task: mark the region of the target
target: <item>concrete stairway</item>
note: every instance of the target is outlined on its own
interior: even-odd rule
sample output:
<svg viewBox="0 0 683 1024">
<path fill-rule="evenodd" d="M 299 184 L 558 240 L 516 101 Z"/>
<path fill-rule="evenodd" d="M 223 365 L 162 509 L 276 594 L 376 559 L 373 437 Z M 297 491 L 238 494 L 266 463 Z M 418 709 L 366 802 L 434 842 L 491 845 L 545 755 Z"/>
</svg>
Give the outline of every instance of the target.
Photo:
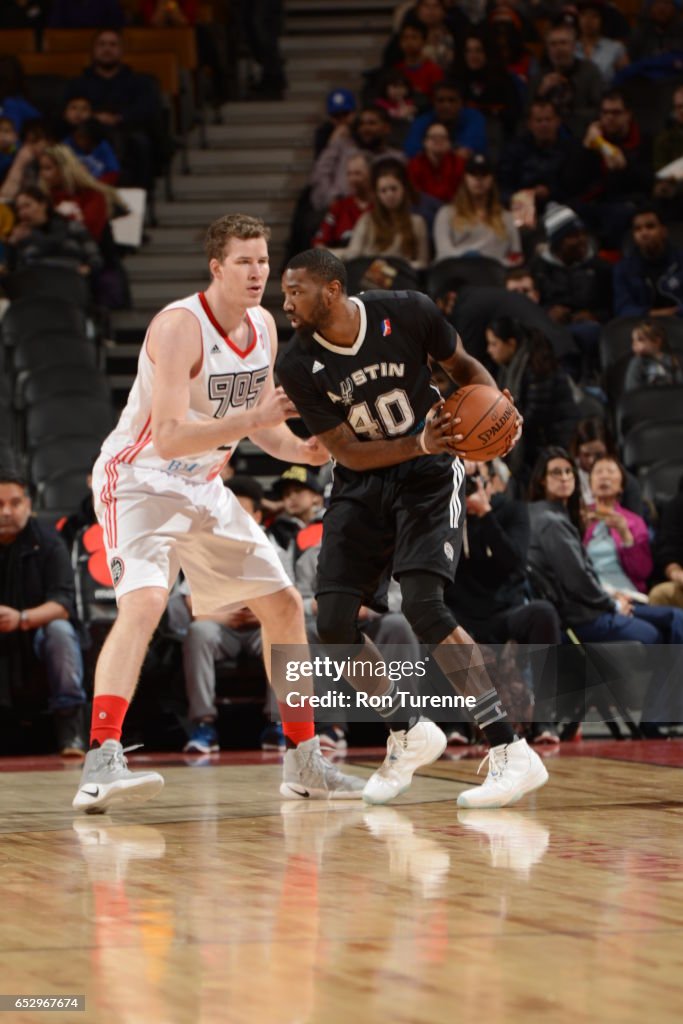
<svg viewBox="0 0 683 1024">
<path fill-rule="evenodd" d="M 131 282 L 133 309 L 112 314 L 112 339 L 107 348 L 107 368 L 117 403 L 122 405 L 133 378 L 138 350 L 151 316 L 169 301 L 203 288 L 208 282 L 202 241 L 208 223 L 231 209 L 262 216 L 271 227 L 271 277 L 264 302 L 284 332 L 289 326 L 280 309 L 279 275 L 294 204 L 309 175 L 312 158 L 312 137 L 315 126 L 323 119 L 325 94 L 339 85 L 360 91 L 363 70 L 376 66 L 390 30 L 393 0 L 288 0 L 286 28 L 280 44 L 286 58 L 289 87 L 286 100 L 278 102 L 235 102 L 224 105 L 221 124 L 207 125 L 207 148 L 200 148 L 198 131 L 190 140 L 189 175 L 180 175 L 179 162 L 174 174 L 174 201 L 157 203 L 158 226 L 148 232 L 149 240 L 141 250 L 125 259 Z"/>
</svg>

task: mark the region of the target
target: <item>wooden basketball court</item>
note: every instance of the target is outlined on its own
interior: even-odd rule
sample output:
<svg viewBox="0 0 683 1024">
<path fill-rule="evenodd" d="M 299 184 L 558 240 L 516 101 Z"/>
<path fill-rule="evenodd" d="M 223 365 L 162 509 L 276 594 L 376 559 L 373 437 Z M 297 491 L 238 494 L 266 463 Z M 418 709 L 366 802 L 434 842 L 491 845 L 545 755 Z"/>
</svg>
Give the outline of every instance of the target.
<svg viewBox="0 0 683 1024">
<path fill-rule="evenodd" d="M 547 760 L 552 783 L 513 810 L 457 811 L 455 796 L 475 779 L 479 756 L 441 760 L 419 775 L 409 793 L 390 806 L 370 808 L 359 802 L 290 803 L 279 800 L 279 756 L 228 754 L 192 761 L 179 756 L 131 757 L 131 765 L 152 763 L 165 774 L 166 788 L 155 802 L 108 816 L 77 816 L 69 809 L 79 772 L 53 758 L 0 760 L 0 994 L 86 996 L 85 1012 L 57 1012 L 46 1019 L 99 1024 L 367 1024 L 423 1024 L 548 1022 L 554 1024 L 681 1022 L 683 1014 L 683 743 L 592 742 L 567 746 Z M 352 772 L 367 776 L 381 752 L 351 751 L 346 762 Z M 0 1013 L 0 1022 L 44 1021 L 45 1013 L 17 1009 Z"/>
</svg>

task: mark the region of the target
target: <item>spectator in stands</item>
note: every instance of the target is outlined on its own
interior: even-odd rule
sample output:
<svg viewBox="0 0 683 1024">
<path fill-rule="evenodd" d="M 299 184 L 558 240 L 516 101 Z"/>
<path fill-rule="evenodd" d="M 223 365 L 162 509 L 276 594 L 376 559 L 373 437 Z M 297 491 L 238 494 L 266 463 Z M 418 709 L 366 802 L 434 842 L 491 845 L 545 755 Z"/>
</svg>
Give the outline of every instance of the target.
<svg viewBox="0 0 683 1024">
<path fill-rule="evenodd" d="M 541 303 L 554 321 L 568 326 L 582 355 L 581 375 L 588 380 L 596 371 L 598 363 L 598 347 L 602 323 L 610 318 L 612 304 L 611 267 L 598 257 L 582 221 L 570 208 L 551 203 L 547 207 L 543 220 L 547 241 L 547 245 L 541 246 L 530 267 L 539 290 Z"/>
<path fill-rule="evenodd" d="M 577 34 L 573 25 L 564 22 L 549 29 L 545 39 L 546 55 L 541 63 L 539 72 L 531 84 L 533 97 L 550 100 L 556 107 L 564 124 L 576 137 L 581 137 L 590 123 L 596 118 L 603 89 L 603 76 L 592 62 L 575 57 Z"/>
<path fill-rule="evenodd" d="M 256 99 L 282 99 L 287 83 L 284 64 L 279 42 L 284 20 L 284 0 L 251 0 L 240 5 L 246 42 L 253 58 L 261 66 L 261 77 L 250 86 L 250 97 Z"/>
<path fill-rule="evenodd" d="M 515 130 L 522 110 L 522 93 L 517 80 L 501 65 L 491 51 L 484 33 L 472 28 L 465 38 L 460 57 L 456 62 L 452 73 L 460 86 L 463 100 L 466 106 L 477 110 L 492 121 L 499 122 L 505 137 L 511 137 Z"/>
<path fill-rule="evenodd" d="M 633 29 L 629 45 L 629 51 L 633 60 L 637 61 L 647 57 L 654 57 L 670 52 L 683 50 L 683 19 L 681 15 L 680 6 L 675 0 L 645 0 L 643 12 Z"/>
<path fill-rule="evenodd" d="M 82 222 L 98 244 L 102 239 L 108 222 L 117 209 L 125 211 L 125 206 L 114 189 L 96 180 L 69 147 L 60 145 L 47 147 L 40 159 L 40 185 L 51 200 L 57 212 Z"/>
<path fill-rule="evenodd" d="M 655 545 L 656 562 L 664 581 L 658 584 L 649 592 L 650 604 L 674 606 L 683 609 L 683 476 L 679 484 L 678 493 L 665 504 L 662 510 Z"/>
<path fill-rule="evenodd" d="M 0 188 L 0 199 L 9 203 L 15 198 L 20 189 L 36 185 L 39 178 L 39 159 L 49 144 L 49 140 L 43 126 L 40 122 L 33 122 L 28 125 L 24 131 L 21 145 Z"/>
<path fill-rule="evenodd" d="M 577 471 L 566 451 L 558 447 L 546 449 L 538 458 L 530 485 L 531 540 L 529 550 L 529 564 L 543 583 L 545 592 L 552 595 L 564 627 L 571 627 L 582 642 L 621 641 L 638 641 L 646 644 L 683 643 L 683 613 L 674 609 L 661 609 L 633 602 L 619 591 L 612 597 L 601 584 L 592 560 L 582 544 L 582 530 L 579 509 L 579 488 Z M 644 708 L 644 721 L 648 721 Z"/>
<path fill-rule="evenodd" d="M 629 362 L 624 383 L 624 393 L 644 387 L 683 384 L 683 374 L 678 357 L 672 351 L 662 324 L 655 321 L 644 321 L 634 327 L 632 333 L 632 356 Z"/>
<path fill-rule="evenodd" d="M 303 549 L 304 539 L 299 535 L 313 524 L 320 524 L 324 513 L 323 492 L 318 473 L 309 467 L 301 466 L 289 466 L 275 482 L 271 490 L 273 500 L 282 502 L 282 512 L 273 520 L 267 531 L 269 538 L 275 545 L 281 561 L 289 575 L 294 580 L 294 564 Z M 315 537 L 315 543 L 319 544 L 322 532 L 321 528 L 307 531 L 308 537 Z"/>
<path fill-rule="evenodd" d="M 325 121 L 316 128 L 314 135 L 314 155 L 316 159 L 324 149 L 336 128 L 347 125 L 351 129 L 355 118 L 357 107 L 355 96 L 351 90 L 343 88 L 337 88 L 329 92 L 326 101 L 326 108 L 327 116 Z"/>
<path fill-rule="evenodd" d="M 524 644 L 556 646 L 561 640 L 560 622 L 556 610 L 547 600 L 528 600 L 525 572 L 530 535 L 527 503 L 512 498 L 506 491 L 505 484 L 497 489 L 496 484 L 507 471 L 505 465 L 496 461 L 490 463 L 466 462 L 466 537 L 453 584 L 446 587 L 445 601 L 453 609 L 459 623 L 480 643 L 504 643 L 511 639 Z M 554 679 L 549 669 L 549 653 L 546 649 L 532 656 L 536 712 L 532 732 L 535 742 L 559 742 L 552 720 L 553 714 L 552 702 Z"/>
<path fill-rule="evenodd" d="M 672 108 L 668 126 L 655 137 L 653 164 L 656 176 L 653 194 L 659 201 L 667 221 L 683 221 L 683 175 L 678 175 L 667 172 L 663 177 L 662 172 L 673 162 L 683 157 L 683 85 L 674 90 L 672 101 Z"/>
<path fill-rule="evenodd" d="M 502 8 L 494 8 L 489 15 L 486 26 L 491 45 L 496 55 L 496 61 L 518 80 L 525 89 L 532 75 L 535 65 L 535 60 L 525 44 L 525 40 L 520 21 L 516 16 L 516 12 L 511 12 Z"/>
<path fill-rule="evenodd" d="M 426 57 L 424 52 L 427 38 L 427 28 L 418 18 L 409 16 L 404 21 L 399 34 L 399 47 L 402 58 L 393 65 L 409 82 L 417 100 L 425 104 L 432 100 L 435 85 L 444 79 L 444 71 L 440 65 Z"/>
<path fill-rule="evenodd" d="M 448 127 L 452 143 L 458 153 L 466 159 L 474 153 L 483 153 L 486 149 L 486 126 L 485 119 L 479 111 L 464 106 L 461 89 L 455 82 L 443 81 L 434 87 L 433 102 L 433 109 L 427 111 L 415 119 L 404 144 L 404 151 L 410 157 L 415 156 L 422 148 L 424 136 L 429 126 L 437 120 Z"/>
<path fill-rule="evenodd" d="M 643 136 L 623 93 L 613 88 L 602 96 L 599 118 L 589 126 L 583 139 L 581 158 L 573 168 L 580 196 L 577 208 L 607 249 L 619 249 L 635 207 L 647 199 L 652 190 L 653 180 L 651 142 Z"/>
<path fill-rule="evenodd" d="M 477 255 L 492 258 L 504 264 L 520 260 L 521 248 L 519 233 L 511 214 L 502 207 L 490 163 L 483 155 L 477 154 L 469 159 L 465 169 L 465 176 L 454 197 L 453 203 L 441 208 L 436 216 L 434 227 L 436 259 Z"/>
<path fill-rule="evenodd" d="M 523 266 L 508 269 L 506 273 L 505 284 L 506 290 L 526 296 L 529 300 L 535 304 L 540 304 L 540 293 L 536 282 L 529 268 Z"/>
<path fill-rule="evenodd" d="M 5 29 L 30 28 L 36 29 L 42 26 L 45 16 L 46 10 L 50 5 L 50 0 L 4 0 L 0 6 L 0 28 Z"/>
<path fill-rule="evenodd" d="M 361 256 L 394 256 L 402 258 L 418 269 L 426 266 L 429 260 L 430 250 L 427 227 L 423 217 L 410 211 L 415 200 L 404 166 L 398 162 L 379 161 L 372 166 L 373 200 L 372 208 L 361 216 L 355 226 L 348 245 L 340 254 L 345 261 Z"/>
<path fill-rule="evenodd" d="M 346 170 L 348 157 L 359 150 L 368 153 L 371 158 L 388 157 L 402 158 L 401 152 L 388 146 L 388 139 L 392 128 L 387 112 L 377 107 L 365 107 L 360 111 L 353 125 L 343 122 L 336 126 L 325 147 L 316 160 L 311 175 L 311 203 L 315 209 L 324 212 L 335 199 L 348 193 Z"/>
<path fill-rule="evenodd" d="M 506 388 L 510 391 L 524 419 L 523 439 L 512 454 L 511 468 L 519 475 L 522 465 L 530 467 L 534 464 L 540 450 L 549 444 L 566 445 L 571 441 L 578 419 L 578 410 L 566 375 L 559 367 L 551 345 L 540 331 L 525 327 L 510 316 L 498 316 L 491 320 L 486 333 L 488 355 L 497 368 L 496 380 L 500 389 Z"/>
<path fill-rule="evenodd" d="M 3 636 L 0 652 L 0 705 L 37 710 L 36 693 L 31 691 L 37 662 L 45 668 L 49 688 L 48 709 L 53 718 L 60 753 L 64 756 L 83 756 L 86 750 L 83 715 L 86 696 L 83 687 L 83 664 L 80 645 L 75 627 L 74 581 L 68 553 L 61 539 L 52 529 L 40 524 L 31 515 L 31 502 L 26 481 L 15 473 L 5 470 L 0 473 L 0 632 Z"/>
<path fill-rule="evenodd" d="M 594 565 L 600 582 L 608 592 L 618 591 L 624 593 L 631 591 L 643 594 L 647 593 L 647 582 L 653 571 L 653 563 L 647 524 L 643 518 L 620 504 L 626 480 L 624 468 L 616 456 L 604 455 L 595 460 L 590 472 L 590 484 L 594 502 L 586 507 L 583 513 L 584 532 L 583 541 Z"/>
<path fill-rule="evenodd" d="M 674 248 L 668 237 L 668 232 L 655 206 L 645 206 L 635 212 L 631 221 L 631 230 L 634 246 L 633 251 L 623 257 L 614 269 L 614 312 L 616 316 L 680 316 L 683 312 L 683 252 Z"/>
<path fill-rule="evenodd" d="M 427 58 L 435 62 L 446 71 L 452 63 L 454 55 L 454 37 L 452 29 L 447 20 L 448 12 L 444 0 L 419 0 L 415 3 L 411 2 L 402 4 L 396 9 L 393 21 L 394 31 L 383 53 L 383 64 L 386 66 L 395 64 L 400 58 L 399 36 L 403 25 L 417 18 L 426 27 L 427 35 L 424 53 Z"/>
<path fill-rule="evenodd" d="M 103 259 L 98 246 L 85 226 L 79 222 L 60 215 L 53 207 L 48 197 L 38 188 L 33 187 L 19 192 L 15 201 L 17 222 L 7 242 L 9 271 L 17 271 L 34 266 L 68 267 L 85 276 L 100 270 L 103 264 Z"/>
<path fill-rule="evenodd" d="M 453 151 L 447 125 L 434 121 L 428 128 L 423 139 L 423 150 L 410 160 L 408 166 L 408 174 L 414 189 L 432 196 L 443 203 L 451 201 L 461 182 L 465 171 L 465 161 L 460 154 Z"/>
<path fill-rule="evenodd" d="M 69 129 L 61 142 L 72 150 L 89 173 L 97 180 L 109 185 L 116 185 L 120 176 L 120 164 L 112 146 L 104 137 L 102 129 L 92 117 L 92 109 L 87 98 L 73 98 L 67 105 L 64 117 Z"/>
<path fill-rule="evenodd" d="M 14 57 L 0 54 L 0 116 L 10 119 L 18 135 L 22 136 L 22 130 L 27 122 L 40 118 L 40 113 L 25 97 L 25 87 L 23 71 L 20 62 Z"/>
<path fill-rule="evenodd" d="M 577 160 L 579 147 L 577 142 L 561 131 L 561 120 L 553 103 L 545 99 L 536 99 L 530 104 L 527 123 L 528 131 L 518 138 L 509 142 L 503 151 L 497 175 L 503 198 L 507 203 L 518 190 L 533 189 L 537 212 L 541 214 L 548 200 L 560 201 L 565 200 L 573 190 L 572 170 Z"/>
<path fill-rule="evenodd" d="M 153 190 L 155 174 L 161 172 L 168 162 L 172 148 L 168 134 L 158 88 L 150 77 L 135 73 L 123 60 L 123 41 L 120 33 L 107 28 L 97 32 L 93 43 L 92 62 L 82 75 L 68 83 L 66 100 L 76 96 L 89 98 L 95 118 L 104 128 L 120 160 L 122 168 L 121 185 L 143 187 L 149 191 Z"/>
<path fill-rule="evenodd" d="M 374 100 L 374 105 L 385 111 L 390 118 L 391 126 L 390 140 L 393 145 L 402 146 L 410 126 L 416 115 L 417 109 L 416 102 L 410 84 L 405 75 L 395 69 L 391 69 L 381 74 L 377 82 L 377 95 Z"/>
<path fill-rule="evenodd" d="M 2 183 L 7 175 L 17 154 L 18 134 L 11 119 L 4 116 L 0 118 L 0 192 L 2 187 Z"/>
<path fill-rule="evenodd" d="M 198 0 L 140 0 L 139 9 L 143 23 L 151 27 L 185 27 L 194 25 L 197 16 Z"/>
<path fill-rule="evenodd" d="M 574 459 L 578 474 L 580 489 L 581 501 L 586 506 L 593 504 L 595 500 L 590 486 L 590 472 L 596 459 L 608 455 L 618 458 L 616 443 L 607 426 L 601 418 L 589 417 L 578 422 L 570 447 L 570 451 Z M 640 486 L 636 477 L 627 471 L 625 475 L 624 489 L 621 498 L 621 505 L 641 516 L 644 514 L 644 505 Z"/>
<path fill-rule="evenodd" d="M 104 26 L 112 28 L 122 28 L 125 20 L 124 13 L 120 0 L 52 0 L 47 21 L 48 28 L 100 28 Z"/>
<path fill-rule="evenodd" d="M 339 197 L 331 205 L 324 217 L 313 240 L 313 246 L 331 249 L 341 249 L 347 246 L 356 223 L 365 212 L 369 210 L 372 204 L 372 186 L 369 157 L 366 153 L 358 152 L 347 158 L 347 178 L 349 195 Z"/>
<path fill-rule="evenodd" d="M 616 39 L 609 38 L 603 34 L 603 12 L 606 5 L 605 0 L 578 0 L 578 22 L 579 30 L 575 53 L 578 58 L 591 61 L 601 71 L 605 86 L 610 86 L 617 71 L 626 66 L 630 62 L 624 44 Z"/>
</svg>

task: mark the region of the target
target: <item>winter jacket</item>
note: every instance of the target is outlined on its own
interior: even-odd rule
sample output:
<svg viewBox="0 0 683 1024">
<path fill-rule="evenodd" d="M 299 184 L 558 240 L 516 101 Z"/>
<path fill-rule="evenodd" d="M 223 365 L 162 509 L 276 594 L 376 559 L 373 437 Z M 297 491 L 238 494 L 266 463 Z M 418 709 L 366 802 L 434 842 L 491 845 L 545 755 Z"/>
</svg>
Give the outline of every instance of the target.
<svg viewBox="0 0 683 1024">
<path fill-rule="evenodd" d="M 576 140 L 561 135 L 554 144 L 540 146 L 529 132 L 519 138 L 511 141 L 503 150 L 498 168 L 497 175 L 503 201 L 508 203 L 511 196 L 517 191 L 542 185 L 549 189 L 549 199 L 561 202 L 566 201 L 575 192 L 572 168 L 576 165 L 580 148 Z"/>
<path fill-rule="evenodd" d="M 647 265 L 639 250 L 626 256 L 615 266 L 613 278 L 614 288 L 614 314 L 619 317 L 628 316 L 643 316 L 658 304 L 658 298 L 645 275 Z M 683 250 L 674 249 L 670 244 L 667 249 L 667 261 L 664 271 L 658 278 L 658 288 L 665 297 L 671 299 L 671 306 L 678 306 L 678 315 L 683 314 Z"/>
<path fill-rule="evenodd" d="M 529 508 L 531 531 L 528 562 L 539 582 L 542 595 L 548 597 L 556 607 L 564 626 L 571 627 L 594 621 L 602 614 L 615 611 L 615 604 L 600 584 L 592 563 L 582 544 L 580 534 L 569 518 L 567 511 L 561 503 L 543 500 L 530 503 Z"/>
<path fill-rule="evenodd" d="M 624 572 L 639 591 L 643 593 L 647 591 L 647 581 L 653 571 L 653 562 L 647 525 L 642 518 L 619 504 L 615 504 L 614 511 L 624 516 L 634 540 L 632 546 L 627 547 L 617 530 L 610 527 L 609 532 L 615 544 L 619 561 Z M 586 547 L 594 534 L 597 526 L 595 522 L 589 525 L 584 534 L 583 542 Z"/>
<path fill-rule="evenodd" d="M 612 309 L 612 268 L 604 261 L 598 258 L 592 249 L 588 257 L 581 262 L 569 265 L 562 262 L 547 246 L 543 246 L 536 257 L 532 260 L 530 269 L 539 290 L 541 305 L 547 308 L 556 305 L 563 305 L 574 311 L 590 310 L 599 320 L 604 322 L 610 318 Z"/>
</svg>

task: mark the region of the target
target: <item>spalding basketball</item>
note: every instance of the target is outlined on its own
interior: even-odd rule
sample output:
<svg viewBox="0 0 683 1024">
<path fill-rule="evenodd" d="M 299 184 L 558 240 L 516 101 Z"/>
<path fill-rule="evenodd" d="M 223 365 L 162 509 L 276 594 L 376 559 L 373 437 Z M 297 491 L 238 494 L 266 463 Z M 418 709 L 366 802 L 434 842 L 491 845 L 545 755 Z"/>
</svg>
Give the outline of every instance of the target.
<svg viewBox="0 0 683 1024">
<path fill-rule="evenodd" d="M 507 453 L 512 438 L 516 432 L 517 416 L 514 406 L 500 391 L 491 386 L 475 384 L 462 387 L 445 401 L 445 411 L 462 421 L 453 427 L 453 433 L 463 435 L 462 441 L 458 442 L 458 450 L 474 461 L 486 461 Z"/>
</svg>

